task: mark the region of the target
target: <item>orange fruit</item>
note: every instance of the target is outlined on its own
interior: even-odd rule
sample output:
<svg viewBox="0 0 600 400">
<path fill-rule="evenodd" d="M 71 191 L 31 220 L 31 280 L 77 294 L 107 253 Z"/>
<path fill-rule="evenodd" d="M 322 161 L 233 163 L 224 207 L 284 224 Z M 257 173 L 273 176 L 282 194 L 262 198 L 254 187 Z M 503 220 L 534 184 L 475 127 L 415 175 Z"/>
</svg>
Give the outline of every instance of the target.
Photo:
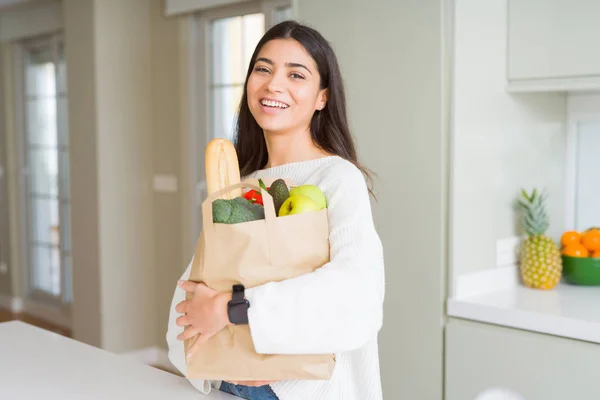
<svg viewBox="0 0 600 400">
<path fill-rule="evenodd" d="M 581 242 L 589 251 L 600 250 L 600 230 L 592 229 L 587 231 L 582 235 Z"/>
<path fill-rule="evenodd" d="M 580 243 L 581 238 L 581 234 L 579 232 L 575 231 L 571 230 L 573 231 L 566 231 L 561 237 L 561 243 L 563 247 L 566 247 L 572 244 Z"/>
<path fill-rule="evenodd" d="M 590 255 L 590 257 L 595 258 L 600 258 L 600 250 L 597 250 L 593 251 Z"/>
<path fill-rule="evenodd" d="M 589 253 L 589 252 L 585 246 L 579 243 L 575 243 L 568 246 L 567 246 L 562 250 L 562 254 L 567 256 L 576 257 L 588 257 Z"/>
</svg>

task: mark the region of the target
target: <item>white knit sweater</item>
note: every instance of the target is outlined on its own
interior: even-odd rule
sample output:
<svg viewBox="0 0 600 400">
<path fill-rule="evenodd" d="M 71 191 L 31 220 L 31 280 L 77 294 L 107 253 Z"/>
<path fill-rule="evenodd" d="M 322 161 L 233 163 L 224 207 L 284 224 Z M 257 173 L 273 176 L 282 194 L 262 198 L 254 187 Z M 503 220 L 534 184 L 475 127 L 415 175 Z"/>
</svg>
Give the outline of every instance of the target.
<svg viewBox="0 0 600 400">
<path fill-rule="evenodd" d="M 273 282 L 245 290 L 251 306 L 249 310 L 249 326 L 257 353 L 282 354 L 305 354 L 336 353 L 336 364 L 331 379 L 326 381 L 282 381 L 271 385 L 280 400 L 382 400 L 377 335 L 382 325 L 384 292 L 384 266 L 381 242 L 373 223 L 370 201 L 365 181 L 360 171 L 351 163 L 337 156 L 331 156 L 313 160 L 293 163 L 257 171 L 249 178 L 268 177 L 288 179 L 299 185 L 307 183 L 317 185 L 327 197 L 330 234 L 330 262 L 312 273 L 280 282 Z M 186 367 L 183 344 L 175 337 L 183 330 L 174 323 L 178 315 L 173 309 L 185 296 L 183 290 L 176 288 L 172 303 L 167 334 L 170 361 L 184 374 Z M 220 385 L 219 381 L 204 381 L 191 379 L 190 383 L 205 395 Z M 191 262 L 181 278 L 188 279 Z"/>
</svg>

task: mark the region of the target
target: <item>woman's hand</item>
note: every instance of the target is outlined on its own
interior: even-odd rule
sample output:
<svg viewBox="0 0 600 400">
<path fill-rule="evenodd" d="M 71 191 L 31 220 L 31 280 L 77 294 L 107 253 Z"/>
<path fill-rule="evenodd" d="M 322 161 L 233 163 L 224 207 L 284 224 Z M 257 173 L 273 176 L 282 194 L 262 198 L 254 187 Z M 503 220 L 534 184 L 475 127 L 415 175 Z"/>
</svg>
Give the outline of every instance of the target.
<svg viewBox="0 0 600 400">
<path fill-rule="evenodd" d="M 191 357 L 199 349 L 201 345 L 228 325 L 230 324 L 227 312 L 227 304 L 231 299 L 231 293 L 220 293 L 211 289 L 203 283 L 197 283 L 190 281 L 179 281 L 178 286 L 193 295 L 192 299 L 183 301 L 176 305 L 175 310 L 184 315 L 177 318 L 176 325 L 185 327 L 184 332 L 178 335 L 177 339 L 184 340 L 191 338 L 198 335 L 198 338 L 188 350 L 186 357 Z M 277 382 L 275 381 L 233 381 L 232 384 L 259 387 Z"/>
<path fill-rule="evenodd" d="M 178 313 L 185 314 L 177 318 L 176 325 L 185 327 L 184 332 L 178 335 L 177 339 L 182 340 L 186 340 L 198 335 L 197 339 L 188 350 L 186 357 L 191 357 L 206 341 L 226 327 L 230 323 L 227 313 L 227 304 L 231 299 L 231 293 L 220 293 L 210 288 L 202 283 L 197 283 L 190 281 L 179 281 L 178 286 L 194 296 L 191 299 L 180 302 L 175 309 Z"/>
</svg>

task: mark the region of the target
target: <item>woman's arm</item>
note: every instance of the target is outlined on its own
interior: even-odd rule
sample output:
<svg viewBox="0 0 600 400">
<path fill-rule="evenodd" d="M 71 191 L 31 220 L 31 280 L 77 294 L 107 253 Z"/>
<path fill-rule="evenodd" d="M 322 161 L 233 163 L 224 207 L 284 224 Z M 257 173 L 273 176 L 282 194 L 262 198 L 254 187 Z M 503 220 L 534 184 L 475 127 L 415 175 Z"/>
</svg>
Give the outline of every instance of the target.
<svg viewBox="0 0 600 400">
<path fill-rule="evenodd" d="M 166 339 L 168 347 L 168 357 L 172 364 L 185 376 L 187 364 L 185 357 L 184 342 L 176 337 L 183 331 L 182 327 L 177 326 L 176 319 L 182 315 L 175 310 L 176 305 L 185 300 L 186 291 L 176 286 L 170 309 L 167 333 L 166 334 Z M 188 379 L 193 386 L 203 394 L 209 394 L 211 390 L 211 384 L 215 385 L 217 381 L 212 381 L 196 379 Z M 192 260 L 181 277 L 181 280 L 187 280 L 189 277 L 193 260 Z"/>
<path fill-rule="evenodd" d="M 279 282 L 272 282 L 246 290 L 246 296 L 250 303 L 249 314 L 249 325 L 256 351 L 263 354 L 319 354 L 353 350 L 362 346 L 376 334 L 382 326 L 384 291 L 384 271 L 383 252 L 380 239 L 374 227 L 367 187 L 359 170 L 345 167 L 340 177 L 331 182 L 327 191 L 330 232 L 330 262 L 311 273 Z"/>
</svg>

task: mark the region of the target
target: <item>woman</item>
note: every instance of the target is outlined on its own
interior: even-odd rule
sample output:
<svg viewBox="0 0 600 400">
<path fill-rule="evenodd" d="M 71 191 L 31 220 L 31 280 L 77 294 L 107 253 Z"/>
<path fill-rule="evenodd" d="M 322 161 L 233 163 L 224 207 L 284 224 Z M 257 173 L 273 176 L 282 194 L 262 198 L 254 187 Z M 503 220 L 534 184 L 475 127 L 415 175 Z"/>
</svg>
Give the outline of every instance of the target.
<svg viewBox="0 0 600 400">
<path fill-rule="evenodd" d="M 243 398 L 255 400 L 382 400 L 377 338 L 383 320 L 384 272 L 382 245 L 373 223 L 368 189 L 364 176 L 368 173 L 358 162 L 347 120 L 344 87 L 335 55 L 326 40 L 316 31 L 290 20 L 272 27 L 257 45 L 248 70 L 238 117 L 236 149 L 243 178 L 284 177 L 298 184 L 317 185 L 327 197 L 330 232 L 330 262 L 310 274 L 246 289 L 245 297 L 250 303 L 247 319 L 256 351 L 267 354 L 336 354 L 336 364 L 331 379 L 326 381 L 239 382 L 208 382 L 191 380 L 192 384 L 205 393 L 213 386 Z M 230 323 L 226 308 L 232 293 L 217 293 L 204 285 L 187 281 L 192 263 L 180 280 L 173 299 L 167 339 L 170 350 L 169 357 L 176 367 L 186 372 L 182 341 L 200 334 L 196 343 L 202 343 Z M 185 301 L 185 291 L 193 294 L 192 300 Z"/>
</svg>

